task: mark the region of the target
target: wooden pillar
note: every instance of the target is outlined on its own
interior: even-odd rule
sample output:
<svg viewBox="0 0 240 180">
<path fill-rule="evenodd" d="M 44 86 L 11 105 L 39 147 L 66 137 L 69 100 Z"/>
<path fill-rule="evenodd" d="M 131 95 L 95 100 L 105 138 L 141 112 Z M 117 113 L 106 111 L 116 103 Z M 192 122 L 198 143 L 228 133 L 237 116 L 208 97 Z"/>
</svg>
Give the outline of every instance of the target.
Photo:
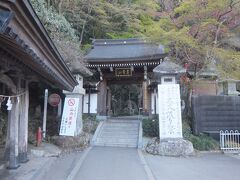
<svg viewBox="0 0 240 180">
<path fill-rule="evenodd" d="M 111 114 L 111 98 L 112 100 L 111 95 L 111 90 L 108 86 L 107 89 L 106 99 L 106 103 L 107 115 L 110 116 Z"/>
<path fill-rule="evenodd" d="M 90 116 L 90 115 L 91 111 L 90 113 L 91 103 L 91 88 L 89 84 L 88 89 L 88 116 Z"/>
<path fill-rule="evenodd" d="M 17 101 L 17 98 L 12 98 L 11 101 L 12 105 L 12 109 L 10 110 L 8 115 L 9 117 L 10 132 L 9 133 L 9 141 L 10 139 L 9 148 L 10 152 L 9 153 L 9 163 L 8 168 L 11 169 L 15 169 L 19 167 L 18 160 L 18 132 L 19 114 L 19 105 Z"/>
<path fill-rule="evenodd" d="M 104 116 L 108 115 L 106 113 L 106 104 L 107 88 L 107 84 L 105 79 L 104 79 L 100 82 L 99 86 L 98 101 L 97 111 L 100 116 Z"/>
<path fill-rule="evenodd" d="M 24 95 L 20 97 L 20 113 L 19 130 L 19 162 L 24 163 L 28 161 L 27 154 L 28 136 L 28 120 L 29 102 L 29 94 L 28 83 L 26 80 L 25 85 L 25 93 Z"/>
<path fill-rule="evenodd" d="M 111 90 L 109 87 L 108 94 L 108 107 L 109 111 L 108 115 L 111 116 L 112 115 L 112 111 L 111 107 L 112 95 Z"/>
<path fill-rule="evenodd" d="M 147 85 L 147 81 L 143 81 L 142 87 L 143 93 L 143 111 L 146 112 L 147 112 L 148 108 L 148 96 Z"/>
<path fill-rule="evenodd" d="M 156 117 L 157 113 L 157 91 L 155 87 L 154 89 L 154 114 Z"/>
</svg>

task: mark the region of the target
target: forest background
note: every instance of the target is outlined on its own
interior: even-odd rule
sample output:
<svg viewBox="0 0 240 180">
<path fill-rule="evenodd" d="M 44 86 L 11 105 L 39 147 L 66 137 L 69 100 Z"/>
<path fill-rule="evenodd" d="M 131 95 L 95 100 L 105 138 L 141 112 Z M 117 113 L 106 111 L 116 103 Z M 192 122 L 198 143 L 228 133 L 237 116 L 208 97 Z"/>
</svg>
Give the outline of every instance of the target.
<svg viewBox="0 0 240 180">
<path fill-rule="evenodd" d="M 195 69 L 195 79 L 202 69 L 211 65 L 215 65 L 220 79 L 240 79 L 240 0 L 31 0 L 33 6 L 42 22 L 57 46 L 60 52 L 66 61 L 70 62 L 75 60 L 83 62 L 83 55 L 91 46 L 91 39 L 104 38 L 108 38 L 112 39 L 119 38 L 142 38 L 162 44 L 166 46 L 166 51 L 171 58 L 181 65 L 187 64 Z"/>
</svg>

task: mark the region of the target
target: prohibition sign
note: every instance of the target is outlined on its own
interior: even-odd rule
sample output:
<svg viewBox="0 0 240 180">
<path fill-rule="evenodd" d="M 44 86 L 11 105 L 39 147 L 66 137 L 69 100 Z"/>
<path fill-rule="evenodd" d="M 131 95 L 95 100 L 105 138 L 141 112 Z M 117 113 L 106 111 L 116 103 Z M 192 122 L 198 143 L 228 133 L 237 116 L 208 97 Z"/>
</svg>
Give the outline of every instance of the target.
<svg viewBox="0 0 240 180">
<path fill-rule="evenodd" d="M 75 99 L 69 99 L 68 102 L 69 107 L 70 106 L 74 106 L 75 104 Z"/>
</svg>

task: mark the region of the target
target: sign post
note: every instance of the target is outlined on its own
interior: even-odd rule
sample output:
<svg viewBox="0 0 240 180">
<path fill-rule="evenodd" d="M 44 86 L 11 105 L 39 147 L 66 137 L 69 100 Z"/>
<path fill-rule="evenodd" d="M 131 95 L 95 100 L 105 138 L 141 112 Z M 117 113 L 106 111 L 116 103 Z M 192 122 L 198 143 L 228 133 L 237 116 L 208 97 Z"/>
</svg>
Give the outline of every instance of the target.
<svg viewBox="0 0 240 180">
<path fill-rule="evenodd" d="M 42 132 L 43 134 L 43 138 L 47 137 L 46 136 L 46 125 L 47 111 L 48 96 L 48 89 L 45 89 L 44 103 L 44 107 L 43 120 L 43 128 Z"/>
<path fill-rule="evenodd" d="M 63 136 L 73 136 L 75 135 L 76 127 L 76 123 L 78 115 L 79 101 L 79 99 L 77 98 L 66 97 L 65 99 L 63 112 L 60 129 L 60 133 L 59 134 Z"/>
</svg>

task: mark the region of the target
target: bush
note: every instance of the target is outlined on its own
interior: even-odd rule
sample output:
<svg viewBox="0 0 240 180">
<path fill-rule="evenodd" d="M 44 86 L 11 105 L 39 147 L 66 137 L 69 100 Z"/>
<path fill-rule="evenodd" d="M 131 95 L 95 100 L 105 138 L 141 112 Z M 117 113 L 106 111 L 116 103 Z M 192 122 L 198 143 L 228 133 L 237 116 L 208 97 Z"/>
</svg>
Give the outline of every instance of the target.
<svg viewBox="0 0 240 180">
<path fill-rule="evenodd" d="M 83 131 L 91 134 L 94 134 L 96 130 L 99 123 L 99 121 L 97 121 L 95 116 L 91 116 L 89 117 L 85 115 L 83 117 Z"/>
<path fill-rule="evenodd" d="M 193 145 L 194 149 L 201 150 L 199 151 L 208 150 L 217 150 L 219 147 L 219 145 L 217 141 L 210 137 L 204 134 L 197 135 L 193 135 L 191 130 L 190 123 L 188 120 L 183 120 L 183 135 L 184 139 L 191 141 Z"/>
<path fill-rule="evenodd" d="M 219 149 L 219 145 L 217 141 L 210 137 L 204 134 L 201 134 L 197 136 L 193 135 L 189 135 L 191 136 L 187 139 L 193 143 L 193 147 L 196 149 L 201 151 L 205 150 L 209 151 L 207 150 L 217 150 Z"/>
<path fill-rule="evenodd" d="M 219 145 L 217 141 L 210 137 L 204 134 L 197 135 L 193 135 L 192 132 L 190 124 L 190 121 L 184 118 L 182 126 L 183 130 L 183 138 L 192 142 L 194 148 L 197 150 L 203 151 L 204 150 L 215 150 L 219 149 Z M 158 118 L 153 118 L 155 119 L 144 119 L 143 122 L 143 135 L 149 137 L 159 137 L 159 125 Z"/>
<path fill-rule="evenodd" d="M 157 118 L 153 118 L 155 119 L 143 119 L 142 126 L 143 124 L 143 135 L 149 137 L 159 137 L 159 123 Z"/>
</svg>

